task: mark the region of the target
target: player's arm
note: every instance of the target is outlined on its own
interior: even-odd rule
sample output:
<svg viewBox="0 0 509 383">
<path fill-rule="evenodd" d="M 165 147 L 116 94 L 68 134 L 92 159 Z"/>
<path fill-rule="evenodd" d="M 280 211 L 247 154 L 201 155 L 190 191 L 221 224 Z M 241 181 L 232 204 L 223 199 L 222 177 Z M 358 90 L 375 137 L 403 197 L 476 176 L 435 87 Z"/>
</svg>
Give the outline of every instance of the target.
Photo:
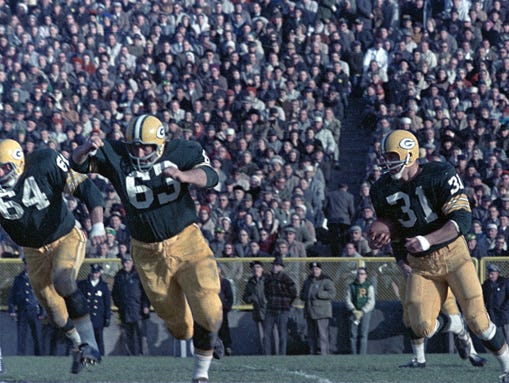
<svg viewBox="0 0 509 383">
<path fill-rule="evenodd" d="M 204 150 L 197 144 L 190 148 L 189 149 L 189 164 L 189 170 L 180 170 L 178 166 L 166 160 L 164 163 L 169 164 L 164 169 L 162 173 L 164 178 L 170 178 L 179 182 L 193 185 L 200 188 L 209 188 L 215 186 L 218 182 L 219 178 L 215 170 L 210 166 L 210 160 Z"/>
<path fill-rule="evenodd" d="M 102 140 L 99 135 L 91 135 L 83 144 L 74 149 L 71 158 L 71 167 L 78 172 L 83 173 L 96 172 L 94 163 L 93 158 L 90 156 L 100 148 L 104 146 L 104 142 Z"/>
<path fill-rule="evenodd" d="M 92 224 L 92 229 L 90 233 L 90 238 L 93 245 L 97 245 L 105 241 L 106 235 L 103 220 L 103 212 L 105 203 L 103 195 L 94 183 L 85 175 L 77 173 L 71 169 L 67 175 L 65 192 L 73 195 L 84 201 L 89 211 Z"/>
<path fill-rule="evenodd" d="M 411 253 L 426 251 L 432 246 L 453 240 L 460 235 L 466 234 L 470 228 L 471 220 L 471 211 L 469 202 L 460 178 L 451 166 L 445 174 L 437 188 L 439 188 L 438 197 L 441 204 L 442 214 L 448 218 L 447 222 L 437 230 L 423 236 L 419 236 L 408 238 L 405 247 Z"/>
</svg>

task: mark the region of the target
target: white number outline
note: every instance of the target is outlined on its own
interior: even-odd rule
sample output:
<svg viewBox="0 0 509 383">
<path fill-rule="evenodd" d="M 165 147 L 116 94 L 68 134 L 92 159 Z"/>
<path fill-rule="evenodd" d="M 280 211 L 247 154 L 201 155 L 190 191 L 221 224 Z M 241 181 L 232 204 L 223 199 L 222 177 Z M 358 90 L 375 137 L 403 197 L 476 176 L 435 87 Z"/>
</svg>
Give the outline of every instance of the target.
<svg viewBox="0 0 509 383">
<path fill-rule="evenodd" d="M 151 206 L 154 201 L 154 191 L 146 185 L 145 182 L 150 180 L 152 176 L 150 172 L 154 172 L 153 176 L 157 177 L 161 176 L 163 170 L 169 166 L 176 166 L 169 161 L 162 161 L 164 162 L 154 164 L 154 166 L 148 171 L 134 171 L 126 176 L 126 190 L 130 203 L 138 209 L 145 209 Z M 177 199 L 181 190 L 181 183 L 167 176 L 165 179 L 167 191 L 159 193 L 156 195 L 158 203 L 162 205 L 173 201 Z M 145 199 L 139 199 L 142 195 Z"/>
<path fill-rule="evenodd" d="M 26 208 L 35 206 L 38 211 L 42 210 L 48 207 L 50 203 L 45 193 L 42 192 L 34 177 L 30 176 L 24 180 L 22 188 L 22 203 Z M 18 220 L 24 215 L 24 208 L 16 201 L 9 199 L 15 197 L 15 192 L 11 190 L 0 195 L 0 214 L 4 219 L 11 220 Z"/>
</svg>

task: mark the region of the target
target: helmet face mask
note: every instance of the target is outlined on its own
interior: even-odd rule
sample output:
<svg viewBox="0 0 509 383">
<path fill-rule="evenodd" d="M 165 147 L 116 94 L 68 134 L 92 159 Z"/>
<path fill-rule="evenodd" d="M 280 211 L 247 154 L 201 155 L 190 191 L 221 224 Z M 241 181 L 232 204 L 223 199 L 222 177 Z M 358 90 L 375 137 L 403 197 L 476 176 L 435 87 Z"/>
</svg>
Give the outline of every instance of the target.
<svg viewBox="0 0 509 383">
<path fill-rule="evenodd" d="M 0 167 L 3 171 L 3 174 L 0 178 L 0 187 L 3 189 L 12 189 L 24 171 L 25 160 L 23 151 L 19 143 L 11 139 L 7 139 L 0 141 Z"/>
<path fill-rule="evenodd" d="M 383 161 L 381 165 L 385 173 L 390 173 L 391 177 L 396 180 L 401 179 L 405 169 L 409 168 L 411 166 L 417 161 L 419 154 L 419 147 L 417 139 L 412 133 L 405 130 L 395 130 L 385 136 L 382 142 L 382 151 Z"/>
<path fill-rule="evenodd" d="M 125 141 L 127 145 L 128 153 L 134 168 L 140 171 L 145 171 L 151 169 L 155 162 L 160 158 L 164 151 L 165 145 L 166 134 L 164 126 L 160 120 L 154 116 L 145 114 L 137 117 L 132 120 L 127 128 Z"/>
</svg>

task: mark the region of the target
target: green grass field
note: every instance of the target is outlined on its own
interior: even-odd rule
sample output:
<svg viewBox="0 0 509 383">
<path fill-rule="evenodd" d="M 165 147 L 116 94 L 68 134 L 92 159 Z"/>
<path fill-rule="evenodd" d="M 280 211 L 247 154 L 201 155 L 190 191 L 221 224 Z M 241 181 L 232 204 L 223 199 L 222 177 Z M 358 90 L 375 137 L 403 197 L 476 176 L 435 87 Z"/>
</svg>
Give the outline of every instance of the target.
<svg viewBox="0 0 509 383">
<path fill-rule="evenodd" d="M 427 359 L 427 367 L 423 369 L 399 369 L 398 365 L 409 360 L 410 356 L 398 354 L 357 356 L 347 355 L 319 356 L 298 356 L 274 357 L 257 356 L 245 357 L 241 356 L 225 358 L 219 361 L 214 360 L 210 372 L 210 383 L 249 383 L 253 382 L 276 383 L 365 383 L 498 383 L 499 366 L 494 357 L 488 354 L 488 364 L 483 368 L 474 368 L 466 361 L 460 360 L 457 355 L 447 354 L 428 354 Z M 106 357 L 100 365 L 88 368 L 78 375 L 69 374 L 71 357 L 4 357 L 4 372 L 0 374 L 0 382 L 58 382 L 131 383 L 135 382 L 158 383 L 189 383 L 192 369 L 192 358 L 152 357 Z"/>
</svg>

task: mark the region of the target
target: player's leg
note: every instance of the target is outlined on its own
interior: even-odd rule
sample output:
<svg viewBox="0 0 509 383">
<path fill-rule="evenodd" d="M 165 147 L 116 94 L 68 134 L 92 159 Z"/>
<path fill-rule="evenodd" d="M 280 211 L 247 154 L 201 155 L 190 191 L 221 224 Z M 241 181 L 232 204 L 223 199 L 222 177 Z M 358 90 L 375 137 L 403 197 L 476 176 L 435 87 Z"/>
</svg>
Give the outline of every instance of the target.
<svg viewBox="0 0 509 383">
<path fill-rule="evenodd" d="M 457 299 L 469 327 L 481 340 L 483 344 L 496 358 L 499 362 L 504 375 L 507 375 L 507 380 L 509 383 L 509 349 L 501 330 L 496 327 L 490 319 L 485 307 L 482 294 L 482 290 L 474 265 L 469 259 L 468 261 L 458 264 L 448 278 L 449 283 L 453 292 Z"/>
<path fill-rule="evenodd" d="M 413 353 L 413 357 L 410 362 L 403 364 L 398 367 L 403 368 L 422 368 L 426 367 L 425 350 L 425 339 L 421 337 L 414 336 L 414 334 L 410 327 L 410 320 L 408 314 L 408 305 L 406 299 L 407 282 L 407 278 L 403 275 L 402 282 L 400 288 L 400 297 L 403 311 L 402 318 L 403 323 L 408 332 Z"/>
<path fill-rule="evenodd" d="M 88 304 L 84 295 L 77 287 L 76 280 L 77 275 L 85 257 L 86 238 L 80 229 L 74 228 L 70 233 L 51 244 L 53 255 L 52 280 L 56 291 L 64 300 L 69 317 L 80 336 L 82 342 L 87 344 L 94 349 L 98 351 L 98 348 L 90 318 Z"/>
<path fill-rule="evenodd" d="M 462 352 L 468 354 L 468 358 L 471 364 L 475 367 L 483 367 L 487 362 L 487 360 L 479 355 L 475 349 L 473 342 L 468 331 L 465 327 L 465 324 L 461 313 L 456 302 L 456 298 L 449 288 L 447 297 L 441 309 L 442 313 L 448 317 L 450 323 L 458 323 L 460 327 L 458 332 L 455 336 L 455 343 L 461 358 L 462 356 Z M 466 340 L 466 347 L 468 347 L 468 351 L 460 351 L 465 348 L 460 344 Z M 466 334 L 466 339 L 459 337 L 458 334 Z"/>
<path fill-rule="evenodd" d="M 447 286 L 445 282 L 429 279 L 413 271 L 407 280 L 406 303 L 410 325 L 414 339 L 423 338 L 429 338 L 441 330 L 445 325 L 443 317 L 439 315 L 442 302 L 444 302 L 447 294 Z"/>
</svg>

